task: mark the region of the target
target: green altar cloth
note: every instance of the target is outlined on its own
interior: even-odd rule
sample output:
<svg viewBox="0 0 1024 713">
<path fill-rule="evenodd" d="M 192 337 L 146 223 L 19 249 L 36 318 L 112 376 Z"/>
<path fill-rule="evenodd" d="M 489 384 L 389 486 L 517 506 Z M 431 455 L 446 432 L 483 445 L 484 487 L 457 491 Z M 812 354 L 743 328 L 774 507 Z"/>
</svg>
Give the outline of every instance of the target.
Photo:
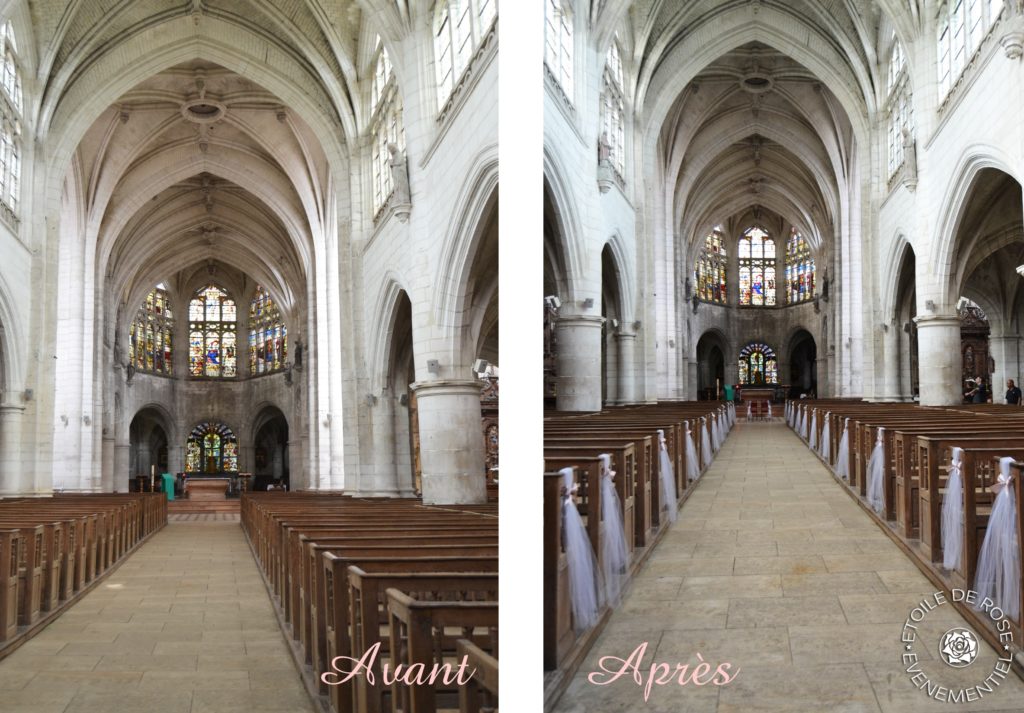
<svg viewBox="0 0 1024 713">
<path fill-rule="evenodd" d="M 162 473 L 163 484 L 163 488 L 168 500 L 174 500 L 174 488 L 175 480 L 173 475 L 169 473 Z"/>
</svg>

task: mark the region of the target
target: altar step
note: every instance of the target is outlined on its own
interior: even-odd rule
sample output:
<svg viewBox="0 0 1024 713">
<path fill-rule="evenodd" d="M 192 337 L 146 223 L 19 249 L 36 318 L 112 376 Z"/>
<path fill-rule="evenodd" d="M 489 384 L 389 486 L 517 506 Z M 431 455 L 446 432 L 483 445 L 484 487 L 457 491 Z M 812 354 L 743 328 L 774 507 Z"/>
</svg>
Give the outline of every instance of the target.
<svg viewBox="0 0 1024 713">
<path fill-rule="evenodd" d="M 240 513 L 240 499 L 224 500 L 209 500 L 177 499 L 168 502 L 168 514 L 177 514 L 216 513 Z"/>
</svg>

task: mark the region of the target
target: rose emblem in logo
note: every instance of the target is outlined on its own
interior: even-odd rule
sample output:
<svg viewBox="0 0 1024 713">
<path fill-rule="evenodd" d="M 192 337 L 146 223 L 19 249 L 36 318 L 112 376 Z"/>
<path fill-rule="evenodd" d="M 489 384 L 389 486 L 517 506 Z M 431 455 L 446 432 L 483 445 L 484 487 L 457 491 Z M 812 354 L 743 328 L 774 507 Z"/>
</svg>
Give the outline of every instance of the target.
<svg viewBox="0 0 1024 713">
<path fill-rule="evenodd" d="M 940 656 L 950 667 L 961 668 L 970 665 L 978 655 L 978 642 L 975 636 L 971 631 L 961 628 L 955 628 L 948 631 L 941 637 L 939 646 Z"/>
</svg>

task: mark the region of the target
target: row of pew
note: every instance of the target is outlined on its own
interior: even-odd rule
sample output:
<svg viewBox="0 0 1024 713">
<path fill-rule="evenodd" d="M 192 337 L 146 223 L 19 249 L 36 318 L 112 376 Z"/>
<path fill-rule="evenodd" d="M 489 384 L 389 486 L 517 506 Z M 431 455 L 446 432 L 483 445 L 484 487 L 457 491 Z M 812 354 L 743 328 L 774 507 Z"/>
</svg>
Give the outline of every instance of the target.
<svg viewBox="0 0 1024 713">
<path fill-rule="evenodd" d="M 1009 535 L 1008 551 L 1017 553 L 1009 571 L 995 573 L 998 580 L 1016 582 L 1014 601 L 995 601 L 1006 615 L 1017 647 L 1024 633 L 1024 603 L 1021 599 L 1021 553 L 1024 549 L 1024 515 L 1022 511 L 1022 471 L 1024 456 L 1024 411 L 1018 407 L 986 404 L 926 408 L 912 404 L 871 403 L 849 400 L 788 401 L 785 410 L 787 422 L 829 468 L 857 496 L 880 525 L 893 534 L 932 579 L 947 590 L 984 588 L 978 576 L 979 559 L 997 494 L 1003 488 L 1009 488 L 1015 504 L 1016 531 Z M 1001 651 L 1002 645 L 989 617 L 978 617 L 990 642 Z M 1001 475 L 1000 461 L 1005 458 L 1015 459 L 1008 465 L 1009 479 Z M 972 610 L 960 607 L 965 616 L 974 617 Z M 944 510 L 949 524 L 943 526 Z M 951 487 L 950 502 L 945 499 Z M 943 546 L 952 543 L 948 553 Z"/>
<path fill-rule="evenodd" d="M 701 400 L 697 402 L 661 402 L 653 405 L 610 407 L 598 413 L 547 413 L 544 426 L 544 632 L 545 708 L 550 708 L 565 690 L 617 604 L 613 595 L 598 602 L 598 615 L 587 620 L 573 612 L 571 558 L 567 550 L 567 507 L 580 514 L 593 556 L 598 579 L 608 569 L 606 560 L 611 526 L 620 522 L 625 542 L 625 565 L 604 580 L 615 579 L 616 588 L 626 587 L 665 532 L 713 459 L 737 418 L 734 404 Z M 609 460 L 615 497 L 606 498 L 617 504 L 617 513 L 605 511 L 602 500 L 603 457 Z M 661 480 L 664 471 L 675 487 L 667 488 Z M 572 488 L 566 488 L 566 469 L 571 469 Z M 672 493 L 673 502 L 665 502 L 666 493 Z"/>
<path fill-rule="evenodd" d="M 148 537 L 163 527 L 167 521 L 166 499 L 160 494 L 62 494 L 51 497 L 0 499 L 0 657 L 6 656 L 74 601 Z"/>
<path fill-rule="evenodd" d="M 396 711 L 422 713 L 452 708 L 468 713 L 498 708 L 498 523 L 496 502 L 470 506 L 425 507 L 418 499 L 357 499 L 339 494 L 267 492 L 242 495 L 241 523 L 264 574 L 295 657 L 312 693 L 335 713 Z M 423 685 L 383 684 L 383 665 L 392 672 L 419 664 L 428 672 L 447 663 L 454 671 L 462 661 L 473 675 L 466 686 L 439 678 Z M 370 655 L 369 672 L 346 680 L 337 671 L 352 671 L 354 662 Z"/>
</svg>

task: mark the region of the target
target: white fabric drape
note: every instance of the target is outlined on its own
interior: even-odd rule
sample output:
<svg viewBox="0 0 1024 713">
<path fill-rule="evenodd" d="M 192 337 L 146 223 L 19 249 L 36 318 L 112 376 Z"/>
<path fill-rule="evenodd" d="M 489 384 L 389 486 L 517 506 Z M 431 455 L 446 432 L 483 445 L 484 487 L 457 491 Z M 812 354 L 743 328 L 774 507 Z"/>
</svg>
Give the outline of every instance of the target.
<svg viewBox="0 0 1024 713">
<path fill-rule="evenodd" d="M 885 458 L 884 447 L 884 428 L 879 426 L 876 442 L 867 466 L 868 473 L 867 492 L 867 498 L 869 503 L 876 512 L 880 514 L 884 510 L 883 474 Z"/>
<path fill-rule="evenodd" d="M 752 413 L 752 406 L 751 402 L 747 402 L 746 418 L 748 422 L 753 420 Z"/>
<path fill-rule="evenodd" d="M 717 453 L 720 449 L 723 442 L 720 424 L 717 412 L 712 415 L 711 422 L 712 444 L 715 452 Z"/>
<path fill-rule="evenodd" d="M 695 444 L 689 423 L 686 423 L 685 443 L 686 471 L 688 481 L 694 481 L 698 479 L 700 475 L 700 467 L 698 460 Z"/>
<path fill-rule="evenodd" d="M 828 465 L 831 465 L 831 453 L 830 430 L 830 412 L 825 412 L 824 419 L 818 450 L 819 454 Z"/>
<path fill-rule="evenodd" d="M 706 467 L 710 465 L 712 461 L 712 453 L 711 444 L 705 417 L 701 417 L 700 421 L 701 441 L 702 445 L 701 447 L 702 467 Z"/>
<path fill-rule="evenodd" d="M 980 610 L 985 598 L 991 599 L 1010 619 L 1015 619 L 1020 615 L 1021 592 L 1021 561 L 1020 544 L 1017 540 L 1017 507 L 1010 466 L 1014 459 L 1006 456 L 1000 460 L 1000 473 L 997 483 L 991 488 L 996 494 L 979 557 L 974 587 L 978 595 L 978 603 L 976 607 Z"/>
<path fill-rule="evenodd" d="M 772 407 L 771 402 L 767 402 L 767 417 L 769 420 L 773 418 Z"/>
<path fill-rule="evenodd" d="M 941 539 L 943 551 L 943 567 L 948 570 L 953 570 L 960 564 L 964 538 L 963 523 L 963 487 L 962 464 L 963 448 L 953 447 L 946 489 L 943 499 L 941 519 Z"/>
<path fill-rule="evenodd" d="M 657 432 L 659 437 L 660 469 L 663 502 L 668 512 L 668 519 L 671 523 L 676 521 L 678 514 L 678 503 L 676 493 L 674 470 L 668 450 L 664 431 L 659 429 Z"/>
<path fill-rule="evenodd" d="M 563 535 L 569 575 L 569 590 L 575 629 L 581 631 L 591 628 L 597 623 L 599 616 L 599 607 L 596 557 L 585 527 L 573 497 L 579 486 L 574 481 L 574 468 L 565 468 L 559 471 L 562 476 L 565 493 L 563 499 Z"/>
<path fill-rule="evenodd" d="M 849 480 L 849 418 L 844 418 L 844 425 L 838 449 L 834 473 L 845 480 Z"/>
<path fill-rule="evenodd" d="M 808 406 L 803 406 L 802 413 L 800 420 L 800 435 L 805 442 L 809 439 L 808 420 Z"/>
<path fill-rule="evenodd" d="M 604 529 L 601 547 L 606 600 L 609 606 L 617 607 L 621 601 L 623 579 L 627 572 L 629 557 L 621 503 L 614 484 L 615 471 L 611 470 L 611 454 L 601 454 L 602 468 L 601 486 L 602 490 L 602 518 Z"/>
<path fill-rule="evenodd" d="M 791 425 L 791 416 L 792 406 L 791 402 L 787 400 L 784 407 L 784 417 L 787 424 Z"/>
<path fill-rule="evenodd" d="M 809 428 L 808 440 L 809 446 L 812 451 L 817 451 L 817 410 L 812 411 L 811 420 Z"/>
</svg>

